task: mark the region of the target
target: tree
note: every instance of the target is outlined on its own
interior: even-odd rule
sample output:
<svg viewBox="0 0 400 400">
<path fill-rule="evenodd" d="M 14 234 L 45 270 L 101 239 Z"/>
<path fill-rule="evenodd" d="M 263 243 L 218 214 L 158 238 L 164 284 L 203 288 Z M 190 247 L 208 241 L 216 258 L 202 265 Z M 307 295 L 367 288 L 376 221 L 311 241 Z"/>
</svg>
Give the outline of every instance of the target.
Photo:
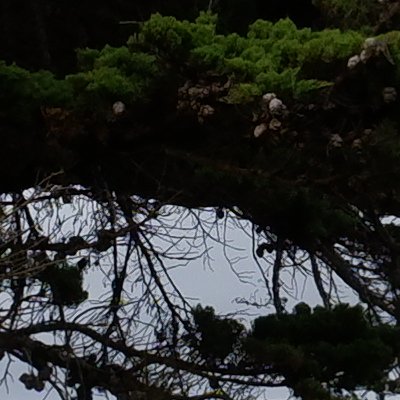
<svg viewBox="0 0 400 400">
<path fill-rule="evenodd" d="M 20 360 L 29 366 L 19 379 L 27 389 L 40 391 L 53 387 L 61 398 L 91 399 L 94 390 L 112 394 L 121 399 L 237 399 L 255 396 L 265 387 L 287 386 L 301 399 L 355 398 L 357 389 L 370 389 L 381 395 L 398 392 L 399 327 L 399 176 L 398 99 L 400 44 L 397 26 L 398 2 L 323 0 L 314 2 L 315 20 L 303 22 L 289 0 L 281 12 L 316 28 L 298 27 L 289 19 L 256 20 L 243 35 L 243 25 L 233 26 L 225 2 L 195 3 L 191 11 L 208 7 L 192 22 L 158 14 L 134 23 L 135 31 L 124 46 L 117 45 L 118 35 L 110 31 L 112 45 L 77 50 L 78 68 L 61 77 L 63 58 L 54 64 L 44 16 L 56 11 L 35 1 L 36 36 L 44 70 L 37 70 L 21 49 L 21 61 L 33 71 L 3 61 L 0 65 L 1 192 L 0 267 L 3 306 L 0 312 L 0 356 Z M 249 330 L 236 318 L 217 315 L 211 307 L 190 304 L 172 280 L 168 267 L 207 254 L 207 243 L 222 223 L 239 228 L 243 220 L 251 222 L 252 251 L 276 312 L 256 319 Z M 305 272 L 313 278 L 323 305 L 313 309 L 303 303 L 288 311 L 282 298 L 284 270 Z M 105 297 L 94 303 L 83 288 L 83 274 L 97 269 L 106 272 Z M 343 305 L 334 287 L 341 280 L 359 296 L 361 306 Z M 204 219 L 199 209 L 212 208 L 215 214 Z M 99 2 L 99 16 L 104 17 L 109 10 Z M 180 214 L 178 221 L 170 221 L 173 210 Z M 43 333 L 53 333 L 53 340 L 44 339 Z M 222 24 L 212 11 L 220 11 Z M 256 11 L 248 12 L 249 23 Z M 104 40 L 97 36 L 95 47 Z"/>
</svg>

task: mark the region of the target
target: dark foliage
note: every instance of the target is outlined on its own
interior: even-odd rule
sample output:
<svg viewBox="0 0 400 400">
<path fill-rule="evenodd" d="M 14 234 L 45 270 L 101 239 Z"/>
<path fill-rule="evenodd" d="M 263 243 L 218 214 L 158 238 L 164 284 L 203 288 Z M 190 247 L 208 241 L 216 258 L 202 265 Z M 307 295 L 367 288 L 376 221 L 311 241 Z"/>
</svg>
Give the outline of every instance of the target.
<svg viewBox="0 0 400 400">
<path fill-rule="evenodd" d="M 360 390 L 373 390 L 380 396 L 399 393 L 400 253 L 400 144 L 399 135 L 400 45 L 398 27 L 400 3 L 353 0 L 277 1 L 207 0 L 169 1 L 59 2 L 3 0 L 0 5 L 0 119 L 0 357 L 6 368 L 3 383 L 9 378 L 7 360 L 18 360 L 29 367 L 18 379 L 28 390 L 43 391 L 53 387 L 61 398 L 91 399 L 94 393 L 112 394 L 120 400 L 166 400 L 249 399 L 261 396 L 266 388 L 285 386 L 304 400 L 357 398 Z M 256 306 L 259 315 L 248 329 L 238 315 L 220 316 L 212 307 L 197 305 L 180 291 L 173 271 L 199 258 L 216 268 L 211 249 L 218 244 L 238 279 L 245 280 L 247 275 L 235 267 L 244 257 L 230 257 L 238 250 L 228 234 L 239 227 L 246 233 L 254 262 L 246 264 L 246 272 L 255 266 L 255 295 L 250 299 L 235 299 L 246 306 Z M 298 279 L 312 281 L 323 305 L 313 308 L 301 302 L 290 313 L 287 297 L 298 297 Z M 346 305 L 342 295 L 352 292 L 360 305 Z"/>
</svg>

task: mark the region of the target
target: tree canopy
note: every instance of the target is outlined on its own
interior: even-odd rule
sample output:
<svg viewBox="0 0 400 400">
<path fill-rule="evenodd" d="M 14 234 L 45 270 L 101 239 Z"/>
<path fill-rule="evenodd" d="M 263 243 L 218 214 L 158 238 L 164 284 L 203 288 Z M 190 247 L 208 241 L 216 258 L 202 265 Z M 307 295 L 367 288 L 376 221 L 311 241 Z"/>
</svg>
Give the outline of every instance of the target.
<svg viewBox="0 0 400 400">
<path fill-rule="evenodd" d="M 0 359 L 24 361 L 28 369 L 19 378 L 28 390 L 55 390 L 61 399 L 91 400 L 94 393 L 112 394 L 119 399 L 246 399 L 259 397 L 265 388 L 286 386 L 302 400 L 356 398 L 360 390 L 371 390 L 380 395 L 399 393 L 400 251 L 400 147 L 399 132 L 400 34 L 398 30 L 400 3 L 396 1 L 325 0 L 305 1 L 188 1 L 186 10 L 177 2 L 99 2 L 73 6 L 69 1 L 50 6 L 39 0 L 30 0 L 19 11 L 11 0 L 2 2 L 2 60 L 0 64 L 0 129 L 1 133 L 0 204 Z M 227 230 L 242 229 L 252 238 L 247 257 L 252 259 L 265 286 L 267 308 L 248 328 L 238 316 L 221 316 L 206 304 L 193 305 L 182 293 L 171 275 L 171 269 L 209 255 L 209 242 L 219 242 L 228 249 Z M 322 305 L 313 308 L 302 302 L 289 310 L 284 297 L 291 293 L 283 274 L 304 274 L 313 280 Z M 84 284 L 91 273 L 104 274 L 104 293 L 94 299 Z M 359 305 L 344 304 L 338 287 L 341 283 L 358 296 Z M 32 25 L 16 26 L 17 11 L 33 21 Z"/>
</svg>

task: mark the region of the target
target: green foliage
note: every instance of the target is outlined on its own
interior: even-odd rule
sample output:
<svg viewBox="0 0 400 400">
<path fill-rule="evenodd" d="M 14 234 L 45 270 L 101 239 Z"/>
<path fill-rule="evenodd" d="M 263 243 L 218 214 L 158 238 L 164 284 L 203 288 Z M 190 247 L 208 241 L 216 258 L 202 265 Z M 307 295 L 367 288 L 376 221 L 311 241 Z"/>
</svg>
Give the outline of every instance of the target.
<svg viewBox="0 0 400 400">
<path fill-rule="evenodd" d="M 137 40 L 137 48 L 144 48 L 160 57 L 190 64 L 200 72 L 212 69 L 221 74 L 230 76 L 235 84 L 232 88 L 232 93 L 228 96 L 227 101 L 235 103 L 251 101 L 263 91 L 272 90 L 299 98 L 305 94 L 330 84 L 324 81 L 319 81 L 307 75 L 307 68 L 302 68 L 312 63 L 328 63 L 339 60 L 344 60 L 360 49 L 363 38 L 361 34 L 354 32 L 343 33 L 338 30 L 328 30 L 321 32 L 312 32 L 309 28 L 297 29 L 293 22 L 288 19 L 281 20 L 274 24 L 270 22 L 260 20 L 251 25 L 246 39 L 236 34 L 224 36 L 215 34 L 216 17 L 210 14 L 202 13 L 195 23 L 179 21 L 172 17 L 163 17 L 157 14 L 144 24 Z M 89 53 L 87 59 L 95 54 Z"/>
<path fill-rule="evenodd" d="M 190 335 L 189 345 L 197 350 L 201 356 L 209 362 L 220 362 L 235 354 L 239 368 L 251 365 L 254 368 L 269 368 L 272 373 L 282 375 L 288 385 L 294 389 L 295 394 L 305 399 L 322 398 L 331 399 L 335 398 L 332 392 L 326 389 L 327 385 L 340 397 L 341 389 L 354 390 L 360 387 L 375 388 L 383 381 L 400 351 L 398 342 L 399 328 L 388 325 L 374 326 L 366 317 L 361 306 L 350 306 L 346 304 L 339 304 L 331 310 L 318 306 L 312 310 L 306 303 L 299 303 L 291 314 L 278 315 L 273 314 L 255 319 L 252 329 L 247 333 L 237 321 L 216 316 L 213 308 L 197 306 L 193 311 L 193 317 L 197 330 Z"/>
<path fill-rule="evenodd" d="M 248 38 L 253 39 L 269 39 L 273 41 L 284 39 L 295 39 L 298 35 L 298 31 L 296 26 L 291 20 L 286 18 L 281 20 L 274 24 L 268 21 L 258 20 L 253 23 L 249 28 L 248 34 Z M 311 31 L 308 28 L 300 31 L 309 32 Z"/>
<path fill-rule="evenodd" d="M 143 26 L 141 33 L 144 43 L 151 45 L 154 50 L 158 52 L 162 51 L 168 54 L 173 54 L 176 52 L 180 52 L 191 45 L 191 36 L 188 27 L 188 23 L 182 22 L 177 20 L 173 17 L 163 17 L 159 14 L 154 14 Z"/>
<path fill-rule="evenodd" d="M 81 270 L 76 266 L 70 265 L 65 262 L 61 262 L 56 264 L 55 264 L 48 267 L 38 275 L 38 279 L 49 286 L 52 294 L 52 300 L 54 304 L 70 306 L 78 305 L 87 298 L 88 294 L 82 287 L 83 280 Z"/>
<path fill-rule="evenodd" d="M 330 384 L 332 388 L 353 390 L 360 385 L 371 387 L 381 381 L 398 355 L 398 347 L 394 346 L 393 337 L 399 333 L 397 328 L 387 326 L 383 328 L 372 326 L 365 317 L 362 308 L 358 306 L 339 305 L 330 310 L 317 306 L 312 313 L 308 306 L 302 304 L 295 307 L 295 313 L 279 316 L 273 315 L 257 318 L 254 323 L 252 332 L 248 339 L 245 347 L 248 355 L 256 362 L 271 364 L 286 377 L 300 393 L 305 387 L 309 379 Z"/>
<path fill-rule="evenodd" d="M 81 72 L 67 76 L 64 81 L 56 80 L 50 73 L 40 72 L 31 74 L 19 67 L 0 65 L 0 78 L 4 88 L 3 96 L 14 100 L 13 104 L 25 102 L 31 108 L 41 105 L 64 106 L 72 103 L 78 109 L 91 109 L 100 113 L 114 101 L 120 100 L 130 104 L 147 100 L 156 89 L 157 79 L 173 65 L 203 73 L 211 71 L 230 78 L 232 87 L 225 101 L 236 104 L 252 102 L 266 91 L 274 91 L 283 96 L 299 99 L 332 83 L 328 80 L 335 78 L 329 63 L 343 62 L 351 55 L 359 51 L 363 38 L 360 33 L 350 31 L 328 30 L 313 32 L 309 29 L 298 29 L 288 18 L 274 23 L 259 20 L 250 26 L 247 37 L 231 34 L 226 36 L 215 34 L 216 16 L 209 13 L 202 13 L 195 22 L 179 21 L 172 17 L 166 17 L 156 14 L 143 24 L 140 32 L 130 42 L 128 47 L 115 47 L 107 46 L 101 50 L 86 49 L 76 52 Z M 317 76 L 324 76 L 323 81 Z"/>
<path fill-rule="evenodd" d="M 126 47 L 115 48 L 107 45 L 103 50 L 86 49 L 77 51 L 78 59 L 82 72 L 68 76 L 63 80 L 57 80 L 50 72 L 42 71 L 31 73 L 17 66 L 0 63 L 0 84 L 3 89 L 0 95 L 0 100 L 3 105 L 1 113 L 5 116 L 13 117 L 19 120 L 27 120 L 31 117 L 33 112 L 42 106 L 57 106 L 75 108 L 80 110 L 91 109 L 101 113 L 104 107 L 117 100 L 124 101 L 129 104 L 145 100 L 150 97 L 150 91 L 155 88 L 154 81 L 159 75 L 159 68 L 154 55 L 144 53 L 139 51 L 133 52 Z"/>
<path fill-rule="evenodd" d="M 12 117 L 21 122 L 29 122 L 32 117 L 32 113 L 42 106 L 50 105 L 55 106 L 60 106 L 68 104 L 72 101 L 72 93 L 67 83 L 62 80 L 57 80 L 49 71 L 40 71 L 31 73 L 15 65 L 7 65 L 3 62 L 0 62 L 0 87 L 2 88 L 0 92 L 0 102 L 1 106 L 0 117 L 4 117 L 8 118 Z"/>
<path fill-rule="evenodd" d="M 271 315 L 254 320 L 253 337 L 257 339 L 263 339 L 268 338 L 269 341 L 275 342 L 285 341 L 295 345 L 307 343 L 314 343 L 322 338 L 331 343 L 347 343 L 357 338 L 361 338 L 368 333 L 368 323 L 360 306 L 352 307 L 345 305 L 338 305 L 331 311 L 325 309 L 321 307 L 316 307 L 313 312 L 303 312 L 304 304 L 300 303 L 295 308 L 295 313 L 281 316 Z M 352 329 L 340 329 L 344 326 Z"/>
<path fill-rule="evenodd" d="M 236 85 L 230 90 L 229 95 L 225 99 L 228 103 L 232 104 L 236 104 L 247 103 L 253 101 L 255 97 L 262 95 L 263 91 L 261 89 L 257 84 L 251 83 L 241 83 Z"/>
<path fill-rule="evenodd" d="M 323 240 L 336 239 L 338 235 L 344 235 L 355 228 L 357 221 L 355 218 L 345 213 L 330 202 L 328 198 L 309 189 L 303 188 L 289 189 L 277 188 L 271 197 L 266 199 L 266 211 L 271 222 L 271 225 L 278 234 L 290 239 L 305 246 L 311 245 L 316 239 Z"/>
<path fill-rule="evenodd" d="M 255 220 L 260 215 L 261 228 L 267 226 L 279 240 L 317 253 L 319 242 L 334 249 L 335 242 L 349 242 L 348 249 L 358 246 L 368 267 L 375 263 L 369 255 L 389 259 L 387 269 L 398 262 L 398 257 L 390 260 L 381 232 L 376 243 L 368 238 L 376 233 L 368 220 L 380 212 L 379 198 L 396 200 L 397 176 L 400 172 L 400 144 L 398 123 L 375 115 L 379 112 L 390 114 L 397 104 L 387 104 L 372 115 L 340 115 L 332 104 L 288 104 L 290 112 L 282 118 L 282 130 L 270 129 L 264 137 L 247 137 L 250 125 L 270 122 L 270 115 L 260 113 L 259 99 L 264 92 L 276 92 L 278 96 L 301 102 L 318 90 L 332 84 L 338 74 L 344 71 L 348 57 L 360 52 L 364 36 L 361 32 L 328 29 L 320 32 L 297 28 L 291 20 L 284 19 L 274 23 L 258 20 L 250 27 L 247 36 L 216 34 L 216 15 L 204 13 L 193 23 L 155 14 L 124 47 L 105 46 L 102 50 L 84 49 L 77 52 L 80 71 L 59 81 L 48 71 L 29 72 L 14 65 L 0 64 L 0 118 L 28 121 L 42 106 L 72 108 L 104 115 L 114 101 L 122 100 L 129 111 L 111 127 L 126 133 L 126 124 L 133 131 L 147 131 L 140 126 L 148 115 L 136 120 L 132 105 L 141 105 L 151 98 L 158 107 L 150 108 L 153 116 L 169 101 L 165 114 L 174 109 L 178 86 L 205 85 L 203 98 L 187 99 L 194 112 L 203 100 L 250 106 L 241 108 L 228 122 L 218 120 L 218 107 L 213 108 L 216 124 L 189 133 L 184 118 L 181 137 L 168 123 L 159 125 L 155 136 L 143 141 L 139 132 L 134 154 L 113 142 L 109 149 L 101 148 L 101 155 L 112 155 L 111 161 L 98 159 L 96 150 L 92 159 L 73 167 L 74 178 L 85 176 L 87 186 L 93 171 L 115 169 L 122 178 L 132 173 L 136 191 L 148 182 L 137 170 L 143 167 L 149 177 L 157 176 L 152 164 L 163 164 L 163 170 L 180 172 L 189 165 L 183 176 L 161 179 L 166 193 L 172 184 L 174 194 L 182 185 L 184 193 L 175 201 L 194 206 L 208 199 L 185 196 L 199 193 L 198 187 L 216 188 L 213 200 L 243 206 L 245 216 Z M 236 368 L 247 375 L 262 370 L 272 377 L 284 376 L 285 383 L 304 399 L 332 399 L 331 393 L 321 384 L 325 384 L 339 393 L 343 389 L 353 390 L 358 387 L 375 388 L 382 384 L 400 351 L 398 327 L 373 325 L 366 317 L 362 308 L 339 305 L 330 310 L 301 303 L 296 306 L 292 314 L 274 315 L 256 318 L 250 333 L 236 320 L 217 316 L 213 308 L 197 306 L 193 310 L 193 330 L 188 323 L 184 358 L 194 357 L 193 367 L 219 367 Z M 55 305 L 77 306 L 88 297 L 82 286 L 82 270 L 61 260 L 33 277 L 43 283 Z M 315 0 L 333 18 L 341 18 L 348 27 L 365 26 L 372 17 L 372 1 Z M 400 65 L 400 37 L 397 31 L 380 36 L 387 42 L 396 64 Z M 330 147 L 333 131 L 342 141 L 336 148 L 340 167 L 335 167 Z M 384 226 L 383 234 L 388 233 L 395 241 L 388 247 L 396 249 L 399 228 L 393 224 Z M 391 284 L 389 273 L 377 266 L 377 281 Z M 64 140 L 60 132 L 68 124 L 53 124 L 48 132 Z M 171 330 L 175 342 L 181 331 L 175 320 Z M 165 89 L 159 82 L 167 76 L 172 83 Z M 275 241 L 271 240 L 263 250 L 274 251 Z M 57 110 L 54 114 L 75 117 L 74 113 Z M 102 246 L 99 239 L 96 250 L 108 249 L 109 240 Z M 183 147 L 188 160 L 177 161 Z M 213 162 L 202 156 L 209 152 L 211 146 Z M 160 131 L 171 129 L 158 143 Z M 86 174 L 79 175 L 78 168 L 88 166 Z M 72 158 L 79 158 L 74 141 Z M 359 223 L 363 212 L 365 223 L 361 230 Z M 84 126 L 89 118 L 75 119 Z M 222 104 L 220 108 L 228 111 L 236 109 Z M 220 90 L 208 90 L 214 82 Z M 115 191 L 117 201 L 120 189 L 117 183 Z M 112 170 L 107 177 L 110 182 L 114 176 Z M 330 180 L 325 177 L 341 180 L 339 184 Z M 286 257 L 293 249 L 284 249 Z M 369 295 L 359 291 L 364 300 Z M 369 66 L 359 65 L 361 72 Z M 161 345 L 160 354 L 168 350 Z M 238 121 L 238 127 L 230 129 Z"/>
<path fill-rule="evenodd" d="M 86 48 L 87 49 L 78 49 L 76 52 L 78 65 L 81 71 L 89 71 L 94 68 L 94 65 L 97 58 L 99 58 L 100 54 L 101 54 L 99 50 Z"/>
<path fill-rule="evenodd" d="M 205 359 L 223 360 L 237 348 L 239 342 L 240 334 L 244 331 L 244 327 L 238 322 L 232 319 L 227 318 L 223 318 L 216 316 L 213 307 L 207 307 L 203 308 L 200 304 L 193 309 L 193 316 L 196 327 L 196 331 L 194 336 L 198 339 L 191 339 L 191 346 L 195 348 Z"/>
<path fill-rule="evenodd" d="M 85 106 L 98 107 L 118 100 L 127 102 L 128 104 L 148 98 L 149 92 L 153 86 L 153 82 L 158 73 L 158 69 L 155 56 L 139 52 L 132 52 L 126 47 L 115 48 L 110 46 L 107 46 L 100 51 L 88 49 L 78 51 L 78 58 L 84 71 L 77 74 L 67 76 L 66 80 L 72 87 L 79 104 Z"/>
<path fill-rule="evenodd" d="M 326 30 L 319 32 L 315 32 L 303 46 L 299 61 L 302 63 L 319 63 L 322 61 L 326 63 L 332 62 L 336 60 L 346 60 L 351 55 L 358 53 L 364 38 L 361 33 L 353 31 L 343 32 L 336 29 L 334 30 Z"/>
<path fill-rule="evenodd" d="M 309 71 L 309 66 L 314 64 L 313 73 L 317 67 L 323 69 L 326 64 L 339 61 L 343 63 L 351 55 L 359 51 L 364 37 L 359 33 L 350 31 L 343 33 L 338 30 L 327 30 L 320 32 L 313 32 L 307 28 L 298 30 L 291 20 L 285 19 L 274 24 L 268 21 L 259 20 L 250 26 L 247 38 L 242 38 L 235 34 L 224 36 L 216 35 L 212 43 L 207 43 L 191 50 L 191 60 L 197 68 L 204 69 L 212 68 L 223 74 L 233 77 L 235 84 L 227 100 L 233 103 L 250 102 L 263 91 L 276 91 L 282 95 L 293 96 L 300 99 L 304 95 L 330 84 L 324 80 L 313 79 Z"/>
<path fill-rule="evenodd" d="M 187 21 L 179 21 L 173 17 L 164 17 L 159 14 L 153 15 L 149 21 L 145 22 L 141 31 L 141 41 L 157 53 L 169 57 L 178 58 L 186 55 L 191 48 L 211 43 L 215 34 L 216 16 L 202 12 L 194 24 Z"/>
</svg>

